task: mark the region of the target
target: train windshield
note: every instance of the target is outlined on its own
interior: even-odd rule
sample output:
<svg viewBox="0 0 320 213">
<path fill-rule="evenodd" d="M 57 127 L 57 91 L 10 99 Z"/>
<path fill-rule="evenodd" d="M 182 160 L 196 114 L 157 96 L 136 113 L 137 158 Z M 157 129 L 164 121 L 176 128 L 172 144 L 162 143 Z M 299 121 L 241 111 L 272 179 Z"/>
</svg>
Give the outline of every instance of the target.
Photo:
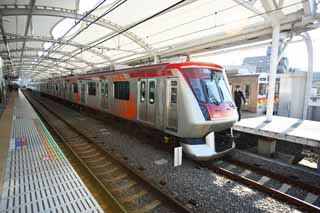
<svg viewBox="0 0 320 213">
<path fill-rule="evenodd" d="M 194 93 L 199 102 L 210 103 L 218 105 L 222 103 L 233 102 L 226 83 L 222 71 L 213 69 L 205 68 L 185 68 L 183 70 L 188 79 Z"/>
</svg>

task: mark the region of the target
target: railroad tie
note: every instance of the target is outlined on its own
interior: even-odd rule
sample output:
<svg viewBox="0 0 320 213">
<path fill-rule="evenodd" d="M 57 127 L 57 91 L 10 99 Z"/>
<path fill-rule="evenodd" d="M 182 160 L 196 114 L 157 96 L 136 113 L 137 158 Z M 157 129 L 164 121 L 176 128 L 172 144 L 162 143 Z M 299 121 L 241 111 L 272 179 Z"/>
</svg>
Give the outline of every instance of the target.
<svg viewBox="0 0 320 213">
<path fill-rule="evenodd" d="M 309 203 L 312 204 L 318 199 L 318 196 L 314 194 L 309 192 L 305 198 L 304 201 Z"/>
<path fill-rule="evenodd" d="M 286 193 L 291 187 L 291 186 L 285 183 L 283 184 L 282 185 L 279 190 L 280 191 L 284 193 Z"/>
<path fill-rule="evenodd" d="M 124 190 L 127 190 L 132 187 L 138 184 L 134 181 L 130 181 L 129 183 L 113 188 L 112 187 L 112 191 L 116 193 Z"/>
<path fill-rule="evenodd" d="M 249 175 L 250 173 L 251 175 L 251 171 L 246 169 L 245 171 L 240 174 L 240 176 L 245 177 Z"/>
<path fill-rule="evenodd" d="M 257 182 L 263 185 L 270 180 L 270 178 L 266 176 L 264 176 Z"/>
<path fill-rule="evenodd" d="M 81 154 L 96 153 L 97 153 L 97 150 L 93 148 L 89 148 L 91 149 L 87 149 L 83 151 L 81 151 Z"/>
<path fill-rule="evenodd" d="M 147 195 L 147 191 L 145 190 L 140 190 L 139 192 L 135 193 L 132 195 L 130 195 L 126 197 L 121 199 L 121 202 L 124 203 L 132 202 L 137 199 L 145 195 L 146 193 Z"/>
<path fill-rule="evenodd" d="M 140 213 L 149 212 L 153 209 L 160 205 L 161 203 L 161 201 L 159 200 L 155 200 L 152 202 L 147 204 L 141 208 L 136 210 L 130 211 L 130 213 Z"/>
<path fill-rule="evenodd" d="M 121 174 L 115 177 L 102 180 L 105 182 L 113 182 L 118 181 L 128 176 L 126 175 L 128 174 L 125 173 Z"/>
<path fill-rule="evenodd" d="M 236 168 L 236 166 L 232 164 L 230 164 L 224 168 L 230 171 L 235 168 Z"/>
<path fill-rule="evenodd" d="M 92 163 L 98 163 L 99 161 L 103 161 L 107 159 L 103 156 L 101 156 L 101 157 L 90 160 L 87 160 L 86 162 L 91 164 Z"/>
<path fill-rule="evenodd" d="M 91 154 L 83 153 L 79 153 L 79 155 L 80 157 L 85 159 L 92 158 L 96 158 L 100 156 L 101 156 L 101 154 L 96 152 L 96 153 Z"/>
<path fill-rule="evenodd" d="M 103 175 L 101 176 L 108 175 L 109 175 L 114 172 L 120 169 L 118 167 L 114 167 L 108 170 L 105 170 L 101 172 L 97 172 L 95 173 L 100 176 Z"/>
<path fill-rule="evenodd" d="M 106 167 L 112 164 L 112 162 L 110 161 L 105 161 L 104 164 L 92 165 L 91 168 L 94 169 L 100 169 L 104 167 Z"/>
</svg>

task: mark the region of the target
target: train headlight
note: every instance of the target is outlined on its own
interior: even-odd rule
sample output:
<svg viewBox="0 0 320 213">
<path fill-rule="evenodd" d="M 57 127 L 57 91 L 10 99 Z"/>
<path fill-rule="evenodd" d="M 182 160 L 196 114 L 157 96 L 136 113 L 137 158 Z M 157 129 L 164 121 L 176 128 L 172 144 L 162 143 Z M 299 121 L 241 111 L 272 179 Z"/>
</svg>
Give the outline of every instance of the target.
<svg viewBox="0 0 320 213">
<path fill-rule="evenodd" d="M 209 113 L 206 106 L 202 105 L 199 105 L 203 115 L 206 121 L 207 120 L 211 120 Z"/>
</svg>

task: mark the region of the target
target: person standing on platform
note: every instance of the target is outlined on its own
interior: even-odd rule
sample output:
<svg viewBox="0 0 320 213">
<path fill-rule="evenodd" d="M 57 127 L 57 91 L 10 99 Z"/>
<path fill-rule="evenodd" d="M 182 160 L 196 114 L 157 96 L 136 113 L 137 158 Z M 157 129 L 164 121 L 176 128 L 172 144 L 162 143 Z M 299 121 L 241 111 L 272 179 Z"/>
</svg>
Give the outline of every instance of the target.
<svg viewBox="0 0 320 213">
<path fill-rule="evenodd" d="M 241 109 L 242 99 L 245 104 L 246 104 L 246 100 L 243 93 L 240 89 L 240 85 L 237 85 L 236 87 L 236 91 L 234 93 L 234 99 L 237 109 L 239 118 L 238 119 L 239 122 L 241 119 Z"/>
</svg>

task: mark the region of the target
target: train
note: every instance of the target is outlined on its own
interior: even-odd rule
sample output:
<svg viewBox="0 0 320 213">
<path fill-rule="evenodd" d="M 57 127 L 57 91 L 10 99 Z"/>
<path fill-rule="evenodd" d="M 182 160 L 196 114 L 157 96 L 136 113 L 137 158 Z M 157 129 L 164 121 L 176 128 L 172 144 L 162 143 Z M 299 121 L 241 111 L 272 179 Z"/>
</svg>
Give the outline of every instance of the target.
<svg viewBox="0 0 320 213">
<path fill-rule="evenodd" d="M 181 62 L 149 65 L 95 73 L 82 74 L 36 81 L 30 83 L 27 87 L 43 94 L 56 97 L 75 104 L 135 122 L 143 126 L 157 130 L 164 134 L 178 138 L 184 153 L 192 159 L 202 161 L 209 160 L 223 155 L 235 148 L 234 138 L 229 130 L 238 119 L 237 110 L 233 100 L 224 68 L 218 64 L 198 62 Z"/>
<path fill-rule="evenodd" d="M 245 98 L 246 98 L 247 104 L 243 106 L 242 110 L 258 114 L 266 114 L 267 96 L 267 89 L 269 81 L 269 77 L 268 73 L 229 73 L 227 75 L 229 82 L 229 86 L 232 93 L 234 93 L 236 85 L 239 85 L 244 94 Z M 280 79 L 277 75 L 275 88 L 274 105 L 274 114 L 278 114 L 279 104 L 279 95 Z"/>
</svg>

